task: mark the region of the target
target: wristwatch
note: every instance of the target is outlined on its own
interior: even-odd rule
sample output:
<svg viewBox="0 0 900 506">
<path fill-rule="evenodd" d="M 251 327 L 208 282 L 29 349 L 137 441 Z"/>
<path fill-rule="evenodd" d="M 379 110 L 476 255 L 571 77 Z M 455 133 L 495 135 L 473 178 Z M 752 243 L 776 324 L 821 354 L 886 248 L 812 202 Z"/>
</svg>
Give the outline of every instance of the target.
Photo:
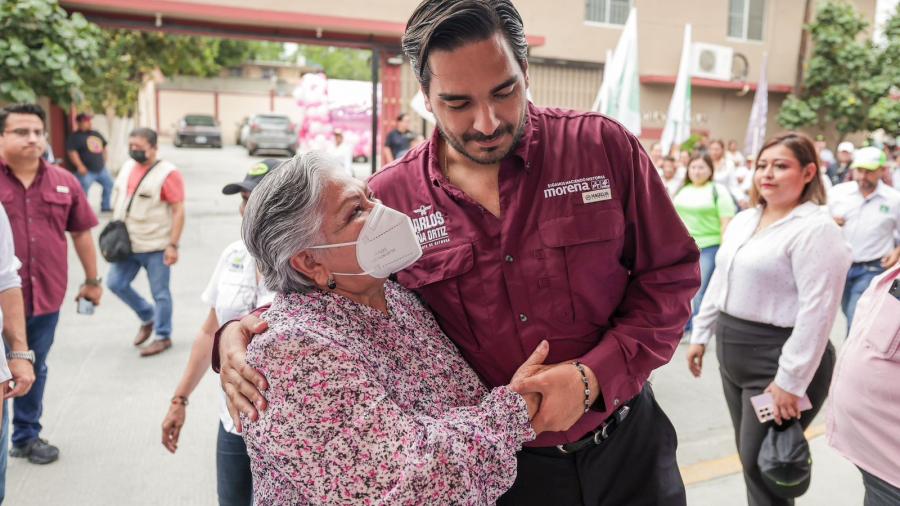
<svg viewBox="0 0 900 506">
<path fill-rule="evenodd" d="M 36 359 L 35 354 L 33 350 L 26 351 L 13 351 L 7 352 L 6 356 L 7 360 L 20 359 L 27 360 L 33 364 L 34 364 Z"/>
<path fill-rule="evenodd" d="M 85 279 L 84 284 L 84 285 L 89 286 L 101 286 L 102 279 L 103 278 L 100 277 L 96 278 L 89 278 Z"/>
</svg>

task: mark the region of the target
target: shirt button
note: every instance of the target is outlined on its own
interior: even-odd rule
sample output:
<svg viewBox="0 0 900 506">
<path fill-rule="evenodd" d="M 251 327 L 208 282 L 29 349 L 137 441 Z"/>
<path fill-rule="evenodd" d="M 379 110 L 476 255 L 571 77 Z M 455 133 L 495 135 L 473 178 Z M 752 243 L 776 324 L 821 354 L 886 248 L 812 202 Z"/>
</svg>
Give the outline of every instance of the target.
<svg viewBox="0 0 900 506">
<path fill-rule="evenodd" d="M 505 257 L 505 261 L 508 263 L 512 263 L 514 260 L 514 258 L 510 255 L 506 255 Z"/>
<path fill-rule="evenodd" d="M 520 321 L 525 322 L 527 322 L 528 319 L 527 316 L 523 313 L 519 315 L 519 317 Z"/>
</svg>

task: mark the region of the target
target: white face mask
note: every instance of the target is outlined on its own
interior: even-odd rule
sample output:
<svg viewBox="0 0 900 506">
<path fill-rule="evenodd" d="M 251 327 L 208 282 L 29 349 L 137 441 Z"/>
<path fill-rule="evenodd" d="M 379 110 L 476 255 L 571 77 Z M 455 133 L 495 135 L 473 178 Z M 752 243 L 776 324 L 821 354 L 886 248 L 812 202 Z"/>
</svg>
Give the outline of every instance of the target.
<svg viewBox="0 0 900 506">
<path fill-rule="evenodd" d="M 331 273 L 335 275 L 355 276 L 360 275 L 367 275 L 377 278 L 385 278 L 411 265 L 421 257 L 422 251 L 411 220 L 401 212 L 377 203 L 368 216 L 356 241 L 343 243 L 313 246 L 308 249 L 323 249 L 356 245 L 357 262 L 364 271 L 360 273 Z"/>
</svg>

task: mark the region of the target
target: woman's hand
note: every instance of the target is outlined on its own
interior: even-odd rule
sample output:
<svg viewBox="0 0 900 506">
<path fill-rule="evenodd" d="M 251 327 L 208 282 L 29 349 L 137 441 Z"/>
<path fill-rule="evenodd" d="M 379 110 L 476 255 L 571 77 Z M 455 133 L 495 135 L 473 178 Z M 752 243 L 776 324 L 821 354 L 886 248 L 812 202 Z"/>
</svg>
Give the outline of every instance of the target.
<svg viewBox="0 0 900 506">
<path fill-rule="evenodd" d="M 773 399 L 773 412 L 776 425 L 781 425 L 783 420 L 794 418 L 800 419 L 801 413 L 799 406 L 800 397 L 792 394 L 782 389 L 773 381 L 764 391 L 770 393 Z"/>
<path fill-rule="evenodd" d="M 269 388 L 266 380 L 260 373 L 248 365 L 246 361 L 247 347 L 254 336 L 265 331 L 268 327 L 265 321 L 253 315 L 248 315 L 241 319 L 238 325 L 227 325 L 221 332 L 219 345 L 220 365 L 220 380 L 228 401 L 227 407 L 238 432 L 243 432 L 239 414 L 244 414 L 252 420 L 257 420 L 259 415 L 257 409 L 261 411 L 266 409 L 267 403 L 261 392 Z"/>
<path fill-rule="evenodd" d="M 705 354 L 705 345 L 701 344 L 690 344 L 687 354 L 688 367 L 694 377 L 700 377 L 702 370 L 703 358 Z"/>
<path fill-rule="evenodd" d="M 517 370 L 510 381 L 510 385 L 514 385 L 526 378 L 534 375 L 551 366 L 542 365 L 549 352 L 549 344 L 546 340 L 541 342 L 531 355 Z M 541 395 L 537 393 L 525 393 L 521 394 L 525 400 L 528 410 L 528 415 L 530 421 L 537 412 L 539 408 L 541 399 Z"/>
<path fill-rule="evenodd" d="M 173 402 L 170 406 L 169 410 L 162 424 L 162 444 L 167 450 L 174 454 L 177 450 L 177 446 L 180 435 L 180 431 L 184 424 L 186 416 L 186 410 L 184 404 Z"/>
</svg>

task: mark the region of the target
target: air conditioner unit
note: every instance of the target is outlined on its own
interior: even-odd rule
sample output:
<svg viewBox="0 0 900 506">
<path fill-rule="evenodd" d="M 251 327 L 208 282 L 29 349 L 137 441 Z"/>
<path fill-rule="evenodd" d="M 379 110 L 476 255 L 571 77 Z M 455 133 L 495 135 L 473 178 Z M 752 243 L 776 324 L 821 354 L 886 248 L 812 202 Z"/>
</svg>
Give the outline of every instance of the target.
<svg viewBox="0 0 900 506">
<path fill-rule="evenodd" d="M 732 64 L 734 51 L 731 47 L 696 42 L 692 44 L 692 49 L 690 70 L 693 77 L 725 81 L 731 80 L 732 76 Z"/>
</svg>

